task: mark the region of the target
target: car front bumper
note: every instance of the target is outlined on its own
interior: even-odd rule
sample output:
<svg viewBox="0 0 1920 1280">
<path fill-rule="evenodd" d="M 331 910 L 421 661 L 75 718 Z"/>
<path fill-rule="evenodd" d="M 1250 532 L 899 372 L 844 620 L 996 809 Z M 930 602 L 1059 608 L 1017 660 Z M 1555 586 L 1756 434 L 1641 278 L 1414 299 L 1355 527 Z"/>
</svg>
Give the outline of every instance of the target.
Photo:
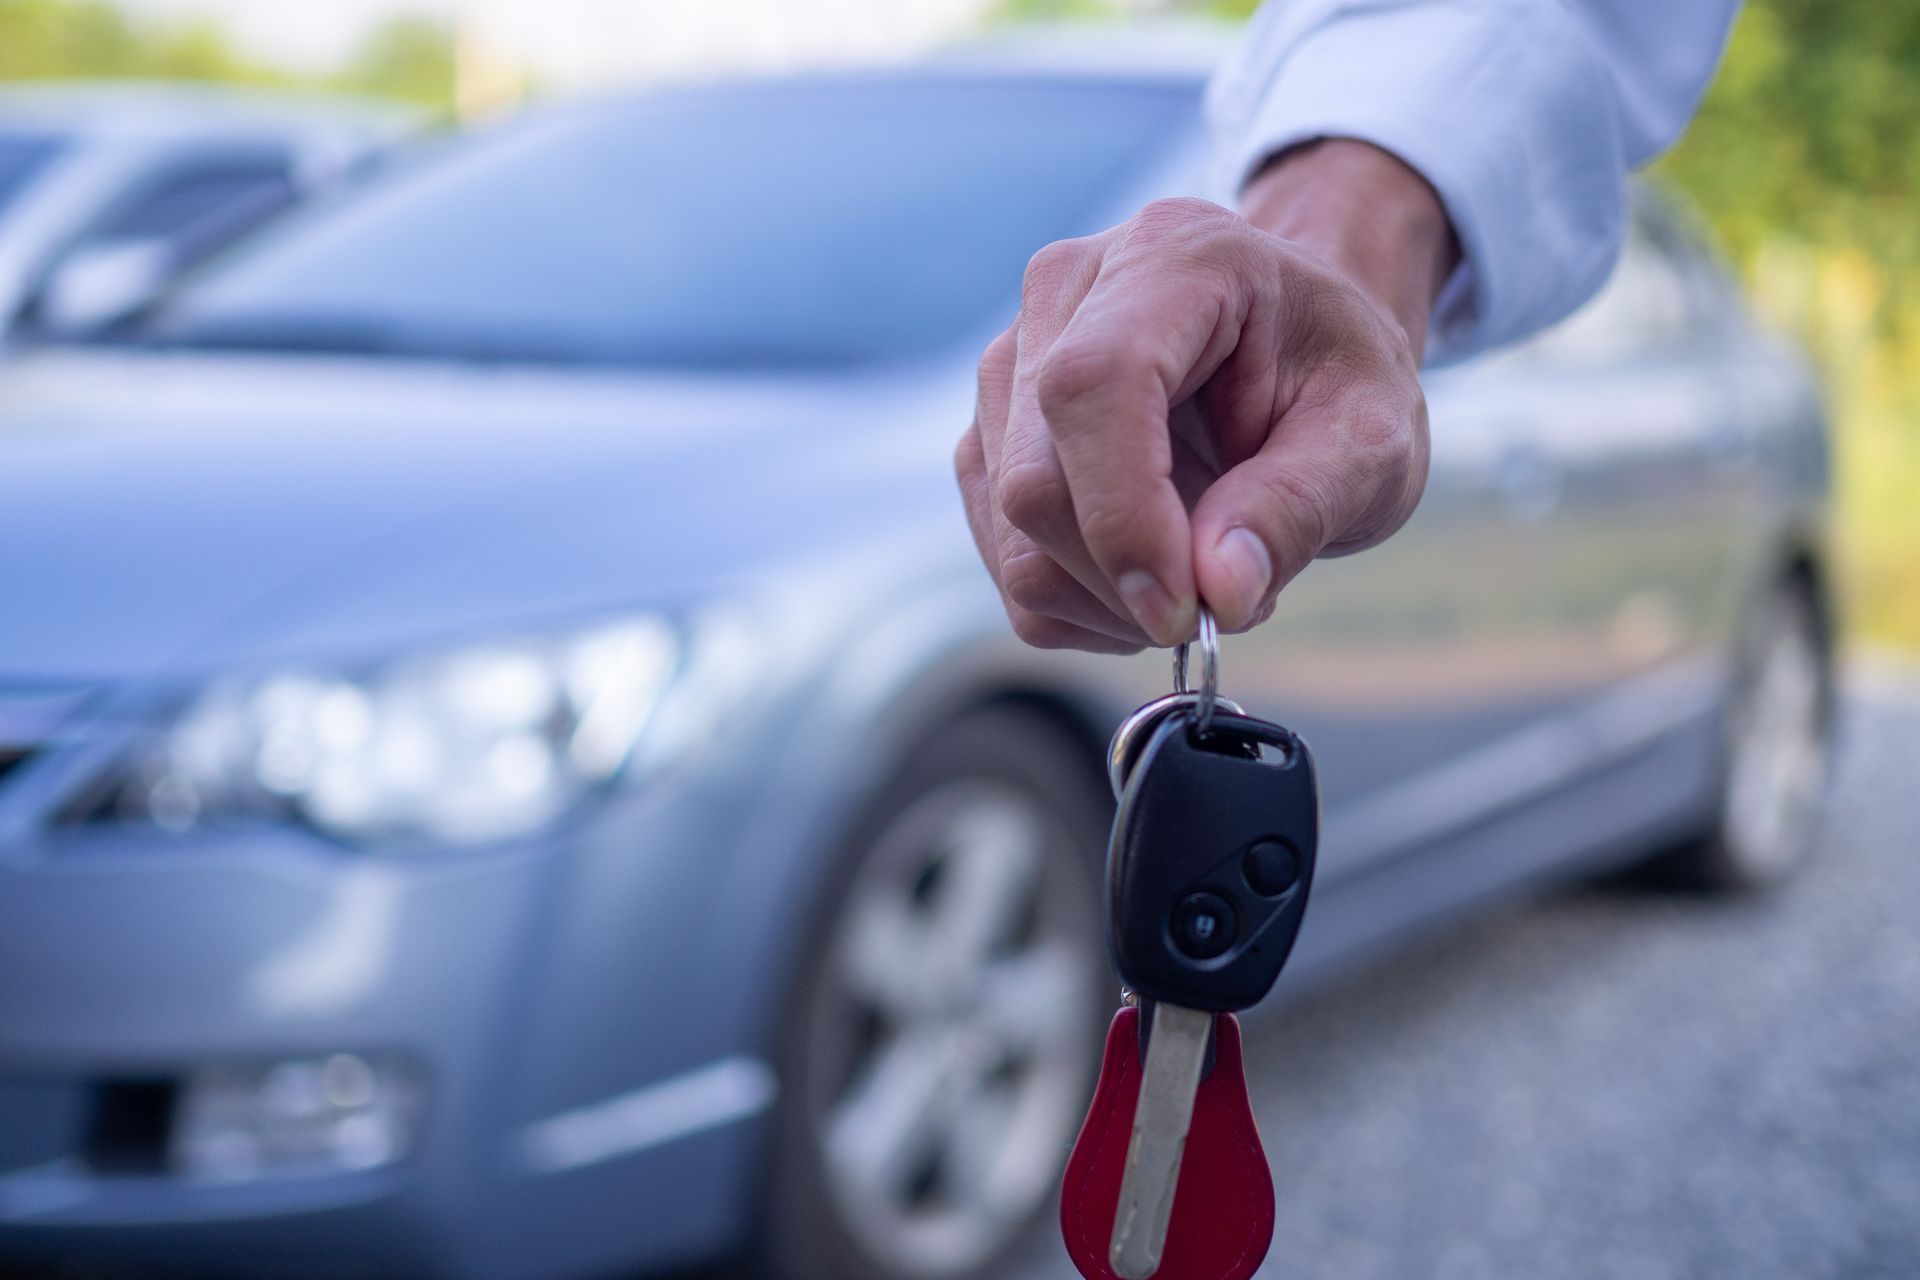
<svg viewBox="0 0 1920 1280">
<path fill-rule="evenodd" d="M 714 1256 L 736 1242 L 747 1221 L 773 1084 L 750 984 L 716 965 L 712 982 L 663 984 L 647 978 L 700 925 L 689 864 L 648 846 L 713 848 L 713 808 L 684 793 L 533 842 L 405 860 L 369 857 L 278 828 L 193 837 L 106 829 L 0 846 L 0 1256 L 105 1259 L 223 1273 L 527 1278 L 677 1265 Z M 197 1071 L 345 1055 L 398 1066 L 417 1086 L 417 1124 L 403 1155 L 381 1166 L 214 1177 L 182 1169 L 171 1153 L 181 1090 Z M 131 1096 L 148 1114 L 108 1123 Z"/>
</svg>

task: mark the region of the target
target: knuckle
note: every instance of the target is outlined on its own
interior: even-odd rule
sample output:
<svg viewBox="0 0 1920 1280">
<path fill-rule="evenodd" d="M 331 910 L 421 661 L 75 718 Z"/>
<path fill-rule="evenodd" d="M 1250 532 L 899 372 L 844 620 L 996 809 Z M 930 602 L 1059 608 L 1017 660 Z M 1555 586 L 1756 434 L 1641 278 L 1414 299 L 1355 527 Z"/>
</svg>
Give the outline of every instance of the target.
<svg viewBox="0 0 1920 1280">
<path fill-rule="evenodd" d="M 1343 433 L 1344 449 L 1350 465 L 1365 474 L 1383 479 L 1400 476 L 1407 467 L 1412 451 L 1413 435 L 1411 422 L 1392 406 L 1375 404 L 1351 416 Z"/>
<path fill-rule="evenodd" d="M 1253 267 L 1247 244 L 1250 228 L 1231 212 L 1203 200 L 1182 197 L 1155 201 L 1142 209 L 1126 227 L 1114 251 L 1114 261 L 1131 270 L 1178 275 L 1187 291 L 1218 292 Z"/>
<path fill-rule="evenodd" d="M 1340 446 L 1345 464 L 1356 472 L 1379 477 L 1383 483 L 1400 480 L 1420 463 L 1424 453 L 1425 402 L 1417 384 L 1404 384 L 1397 379 L 1351 375 L 1347 380 L 1341 417 Z"/>
<path fill-rule="evenodd" d="M 1004 407 L 1004 402 L 1010 390 L 1017 358 L 1017 330 L 1009 328 L 998 335 L 988 344 L 978 365 L 976 380 L 976 405 L 980 408 L 997 401 Z"/>
<path fill-rule="evenodd" d="M 1358 514 L 1345 528 L 1335 531 L 1329 547 L 1341 553 L 1376 545 L 1403 526 L 1416 509 L 1426 483 L 1428 456 L 1424 432 L 1415 423 L 1401 423 L 1368 434 L 1356 443 L 1358 475 L 1365 476 L 1366 500 L 1357 502 Z"/>
<path fill-rule="evenodd" d="M 953 461 L 955 473 L 964 484 L 972 482 L 984 472 L 984 452 L 977 425 L 969 426 L 962 434 L 955 447 Z"/>
<path fill-rule="evenodd" d="M 1302 556 L 1311 557 L 1328 544 L 1333 536 L 1333 511 L 1335 505 L 1326 481 L 1319 476 L 1293 468 L 1273 468 L 1262 473 L 1259 478 L 1275 511 L 1280 515 L 1279 526 L 1295 530 L 1303 545 L 1297 549 Z"/>
<path fill-rule="evenodd" d="M 986 347 L 978 366 L 980 383 L 983 388 L 992 380 L 1004 383 L 1014 367 L 1017 353 L 1017 329 L 1009 327 L 998 334 Z"/>
<path fill-rule="evenodd" d="M 1112 390 L 1116 384 L 1138 376 L 1139 371 L 1151 368 L 1154 343 L 1140 332 L 1098 341 L 1069 341 L 1056 344 L 1039 367 L 1034 390 L 1042 413 L 1050 423 L 1071 411 L 1076 405 L 1089 398 Z"/>
<path fill-rule="evenodd" d="M 1027 460 L 1009 462 L 1001 475 L 998 488 L 1001 508 L 1010 524 L 1030 534 L 1038 534 L 1057 526 L 1070 517 L 1072 502 L 1065 476 L 1052 461 Z"/>
<path fill-rule="evenodd" d="M 1069 239 L 1052 242 L 1042 247 L 1031 256 L 1023 273 L 1022 284 L 1023 307 L 1063 290 L 1071 279 L 1080 272 L 1091 249 L 1085 239 Z"/>
<path fill-rule="evenodd" d="M 1035 613 L 1010 601 L 1007 605 L 1007 612 L 1012 629 L 1020 640 L 1033 647 L 1045 649 L 1070 648 L 1080 633 L 1078 629 L 1050 617 Z"/>
<path fill-rule="evenodd" d="M 1002 564 L 1002 582 L 1009 600 L 1023 609 L 1038 614 L 1051 616 L 1058 611 L 1061 595 L 1075 585 L 1069 575 L 1052 559 L 1034 547 L 1010 555 Z"/>
<path fill-rule="evenodd" d="M 1149 235 L 1184 227 L 1194 224 L 1233 219 L 1233 215 L 1220 205 L 1197 197 L 1176 196 L 1155 199 L 1143 206 L 1132 221 L 1136 230 Z"/>
<path fill-rule="evenodd" d="M 1423 494 L 1428 477 L 1431 459 L 1431 449 L 1426 404 L 1423 396 L 1416 391 L 1414 412 L 1410 425 L 1411 443 L 1408 453 L 1408 466 L 1404 477 L 1406 515 L 1410 515 Z"/>
<path fill-rule="evenodd" d="M 1098 562 L 1105 564 L 1152 558 L 1128 553 L 1137 551 L 1142 526 L 1137 510 L 1125 505 L 1101 503 L 1089 505 L 1079 516 L 1079 530 L 1084 541 Z"/>
</svg>

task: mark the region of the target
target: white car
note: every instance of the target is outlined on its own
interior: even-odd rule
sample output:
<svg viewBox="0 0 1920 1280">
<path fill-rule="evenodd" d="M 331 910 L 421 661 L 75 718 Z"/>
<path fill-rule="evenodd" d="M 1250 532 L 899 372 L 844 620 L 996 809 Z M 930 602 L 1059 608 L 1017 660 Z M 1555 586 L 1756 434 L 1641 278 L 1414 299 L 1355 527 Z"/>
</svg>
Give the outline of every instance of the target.
<svg viewBox="0 0 1920 1280">
<path fill-rule="evenodd" d="M 69 332 L 115 321 L 138 308 L 176 275 L 321 187 L 361 168 L 414 129 L 411 112 L 352 99 L 155 83 L 56 83 L 0 90 L 0 344 L 24 326 Z"/>
</svg>

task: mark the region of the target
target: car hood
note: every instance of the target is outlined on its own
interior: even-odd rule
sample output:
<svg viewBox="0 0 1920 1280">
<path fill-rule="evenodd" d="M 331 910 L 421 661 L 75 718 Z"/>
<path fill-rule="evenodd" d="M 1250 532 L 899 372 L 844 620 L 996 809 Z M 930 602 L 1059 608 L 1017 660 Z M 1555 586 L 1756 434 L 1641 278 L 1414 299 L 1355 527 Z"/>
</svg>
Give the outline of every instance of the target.
<svg viewBox="0 0 1920 1280">
<path fill-rule="evenodd" d="M 109 680 L 297 658 L 344 660 L 445 637 L 536 627 L 611 609 L 684 606 L 745 579 L 794 572 L 853 545 L 958 556 L 966 543 L 946 458 L 969 393 L 965 369 L 826 377 L 649 377 L 313 357 L 209 356 L 41 351 L 0 368 L 0 618 L 0 682 Z"/>
</svg>

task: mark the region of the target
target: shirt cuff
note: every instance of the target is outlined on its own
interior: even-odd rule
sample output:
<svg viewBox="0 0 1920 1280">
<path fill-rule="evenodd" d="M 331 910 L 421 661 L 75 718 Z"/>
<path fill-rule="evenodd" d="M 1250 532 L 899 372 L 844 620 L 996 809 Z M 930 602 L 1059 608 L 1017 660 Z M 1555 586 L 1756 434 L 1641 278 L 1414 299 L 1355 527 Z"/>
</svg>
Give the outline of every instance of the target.
<svg viewBox="0 0 1920 1280">
<path fill-rule="evenodd" d="M 1253 30 L 1239 60 L 1225 68 L 1210 90 L 1219 182 L 1234 194 L 1272 156 L 1295 144 L 1325 137 L 1355 138 L 1383 148 L 1420 173 L 1437 191 L 1461 245 L 1463 259 L 1436 302 L 1428 344 L 1428 363 L 1445 363 L 1518 339 L 1563 317 L 1600 287 L 1617 257 L 1625 226 L 1625 166 L 1606 72 L 1558 5 L 1521 1 L 1348 0 L 1293 31 Z"/>
</svg>

